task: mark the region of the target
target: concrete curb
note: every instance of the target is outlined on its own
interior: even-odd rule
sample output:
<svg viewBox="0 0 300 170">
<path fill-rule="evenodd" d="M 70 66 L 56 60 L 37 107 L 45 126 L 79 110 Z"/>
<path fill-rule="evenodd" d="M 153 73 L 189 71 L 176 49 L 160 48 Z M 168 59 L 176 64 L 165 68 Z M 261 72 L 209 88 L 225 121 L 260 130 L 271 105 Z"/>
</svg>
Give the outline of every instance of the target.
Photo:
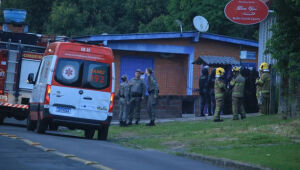
<svg viewBox="0 0 300 170">
<path fill-rule="evenodd" d="M 206 162 L 211 163 L 215 165 L 227 167 L 235 169 L 244 170 L 270 170 L 272 169 L 268 168 L 260 166 L 247 163 L 239 162 L 240 161 L 235 161 L 223 158 L 217 158 L 209 156 L 205 156 L 200 154 L 188 153 L 177 153 L 175 154 L 181 156 L 196 160 L 201 160 Z"/>
<path fill-rule="evenodd" d="M 203 117 L 196 117 L 195 115 L 191 117 L 173 118 L 159 118 L 155 120 L 155 123 L 160 123 L 177 122 L 184 122 L 191 121 L 208 120 L 213 120 L 213 116 L 207 116 L 207 115 Z M 249 117 L 254 117 L 259 116 L 262 114 L 258 113 L 247 113 L 246 116 Z M 233 116 L 231 115 L 221 115 L 221 118 L 224 119 L 232 119 Z M 119 125 L 119 121 L 117 120 L 113 120 L 111 123 L 111 125 Z M 149 122 L 149 120 L 147 119 L 143 119 L 139 121 L 141 122 L 139 123 L 144 124 Z"/>
</svg>

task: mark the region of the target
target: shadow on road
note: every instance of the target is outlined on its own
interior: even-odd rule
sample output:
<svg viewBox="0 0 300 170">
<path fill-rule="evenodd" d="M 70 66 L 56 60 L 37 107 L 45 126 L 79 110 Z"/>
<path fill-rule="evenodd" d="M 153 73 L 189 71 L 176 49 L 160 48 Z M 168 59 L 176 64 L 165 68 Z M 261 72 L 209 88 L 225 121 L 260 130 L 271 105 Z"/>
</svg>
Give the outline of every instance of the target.
<svg viewBox="0 0 300 170">
<path fill-rule="evenodd" d="M 48 131 L 44 134 L 47 135 L 61 137 L 75 138 L 80 139 L 86 139 L 86 138 L 78 136 L 68 134 L 52 131 Z"/>
<path fill-rule="evenodd" d="M 44 135 L 48 135 L 52 136 L 65 137 L 71 138 L 84 139 L 86 140 L 86 138 L 82 137 L 69 134 L 63 133 L 56 131 L 52 131 L 48 130 Z M 12 120 L 14 119 L 9 119 L 8 122 L 4 122 L 2 126 L 17 127 L 26 128 L 26 124 L 23 123 L 25 122 L 20 121 Z M 43 135 L 44 134 L 41 134 L 39 135 Z"/>
<path fill-rule="evenodd" d="M 11 126 L 18 127 L 22 127 L 26 128 L 26 125 L 22 124 L 12 123 L 5 123 L 2 125 Z"/>
</svg>

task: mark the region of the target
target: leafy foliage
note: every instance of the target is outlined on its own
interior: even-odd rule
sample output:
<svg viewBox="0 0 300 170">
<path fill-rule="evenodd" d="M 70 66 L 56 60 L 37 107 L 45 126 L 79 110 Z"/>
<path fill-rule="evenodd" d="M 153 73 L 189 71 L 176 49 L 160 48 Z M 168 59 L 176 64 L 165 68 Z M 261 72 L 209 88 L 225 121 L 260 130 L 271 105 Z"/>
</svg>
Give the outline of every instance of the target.
<svg viewBox="0 0 300 170">
<path fill-rule="evenodd" d="M 252 39 L 256 38 L 256 31 L 259 25 L 244 26 L 233 23 L 226 18 L 224 14 L 224 8 L 228 0 L 168 0 L 164 1 L 156 0 L 71 0 L 45 0 L 41 1 L 35 0 L 2 0 L 1 7 L 1 11 L 5 8 L 22 8 L 28 11 L 27 21 L 31 32 L 46 33 L 51 33 L 67 35 L 79 35 L 109 33 L 124 33 L 147 32 L 153 32 L 180 31 L 178 24 L 174 21 L 179 20 L 183 23 L 183 31 L 194 31 L 193 22 L 193 17 L 199 15 L 206 17 L 209 22 L 210 26 L 209 32 L 231 36 Z"/>
<path fill-rule="evenodd" d="M 267 44 L 267 48 L 266 52 L 271 54 L 273 58 L 277 59 L 277 63 L 276 68 L 285 76 L 287 76 L 293 79 L 300 79 L 300 49 L 299 51 L 300 43 L 300 34 L 299 30 L 300 26 L 300 4 L 295 1 L 297 0 L 275 0 L 273 3 L 274 9 L 276 16 L 276 22 L 272 29 L 273 33 L 272 37 Z"/>
</svg>

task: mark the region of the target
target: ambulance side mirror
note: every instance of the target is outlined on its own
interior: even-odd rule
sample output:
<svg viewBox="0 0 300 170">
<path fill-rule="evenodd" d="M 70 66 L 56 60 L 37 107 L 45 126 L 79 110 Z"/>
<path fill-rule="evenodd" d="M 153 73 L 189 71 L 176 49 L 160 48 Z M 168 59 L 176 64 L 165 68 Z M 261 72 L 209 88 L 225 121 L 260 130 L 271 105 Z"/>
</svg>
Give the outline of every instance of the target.
<svg viewBox="0 0 300 170">
<path fill-rule="evenodd" d="M 34 84 L 35 83 L 34 80 L 34 73 L 30 73 L 28 76 L 27 81 L 28 84 Z"/>
</svg>

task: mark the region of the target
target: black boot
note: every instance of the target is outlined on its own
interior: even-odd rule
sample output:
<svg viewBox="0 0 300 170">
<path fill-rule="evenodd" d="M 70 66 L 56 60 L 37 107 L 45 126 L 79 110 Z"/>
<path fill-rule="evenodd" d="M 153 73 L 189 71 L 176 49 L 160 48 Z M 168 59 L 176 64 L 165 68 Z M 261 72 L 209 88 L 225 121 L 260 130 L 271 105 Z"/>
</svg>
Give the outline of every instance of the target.
<svg viewBox="0 0 300 170">
<path fill-rule="evenodd" d="M 123 125 L 123 121 L 119 121 L 119 126 L 122 127 Z"/>
<path fill-rule="evenodd" d="M 127 127 L 127 125 L 126 121 L 123 121 L 123 127 Z"/>
<path fill-rule="evenodd" d="M 214 122 L 223 122 L 223 120 L 221 119 L 215 119 Z"/>
<path fill-rule="evenodd" d="M 136 120 L 135 124 L 138 125 L 139 124 L 139 120 Z"/>
<path fill-rule="evenodd" d="M 145 125 L 147 126 L 155 126 L 154 120 L 151 120 L 150 122 Z"/>
<path fill-rule="evenodd" d="M 130 126 L 132 125 L 132 120 L 130 120 L 127 125 Z"/>
</svg>

